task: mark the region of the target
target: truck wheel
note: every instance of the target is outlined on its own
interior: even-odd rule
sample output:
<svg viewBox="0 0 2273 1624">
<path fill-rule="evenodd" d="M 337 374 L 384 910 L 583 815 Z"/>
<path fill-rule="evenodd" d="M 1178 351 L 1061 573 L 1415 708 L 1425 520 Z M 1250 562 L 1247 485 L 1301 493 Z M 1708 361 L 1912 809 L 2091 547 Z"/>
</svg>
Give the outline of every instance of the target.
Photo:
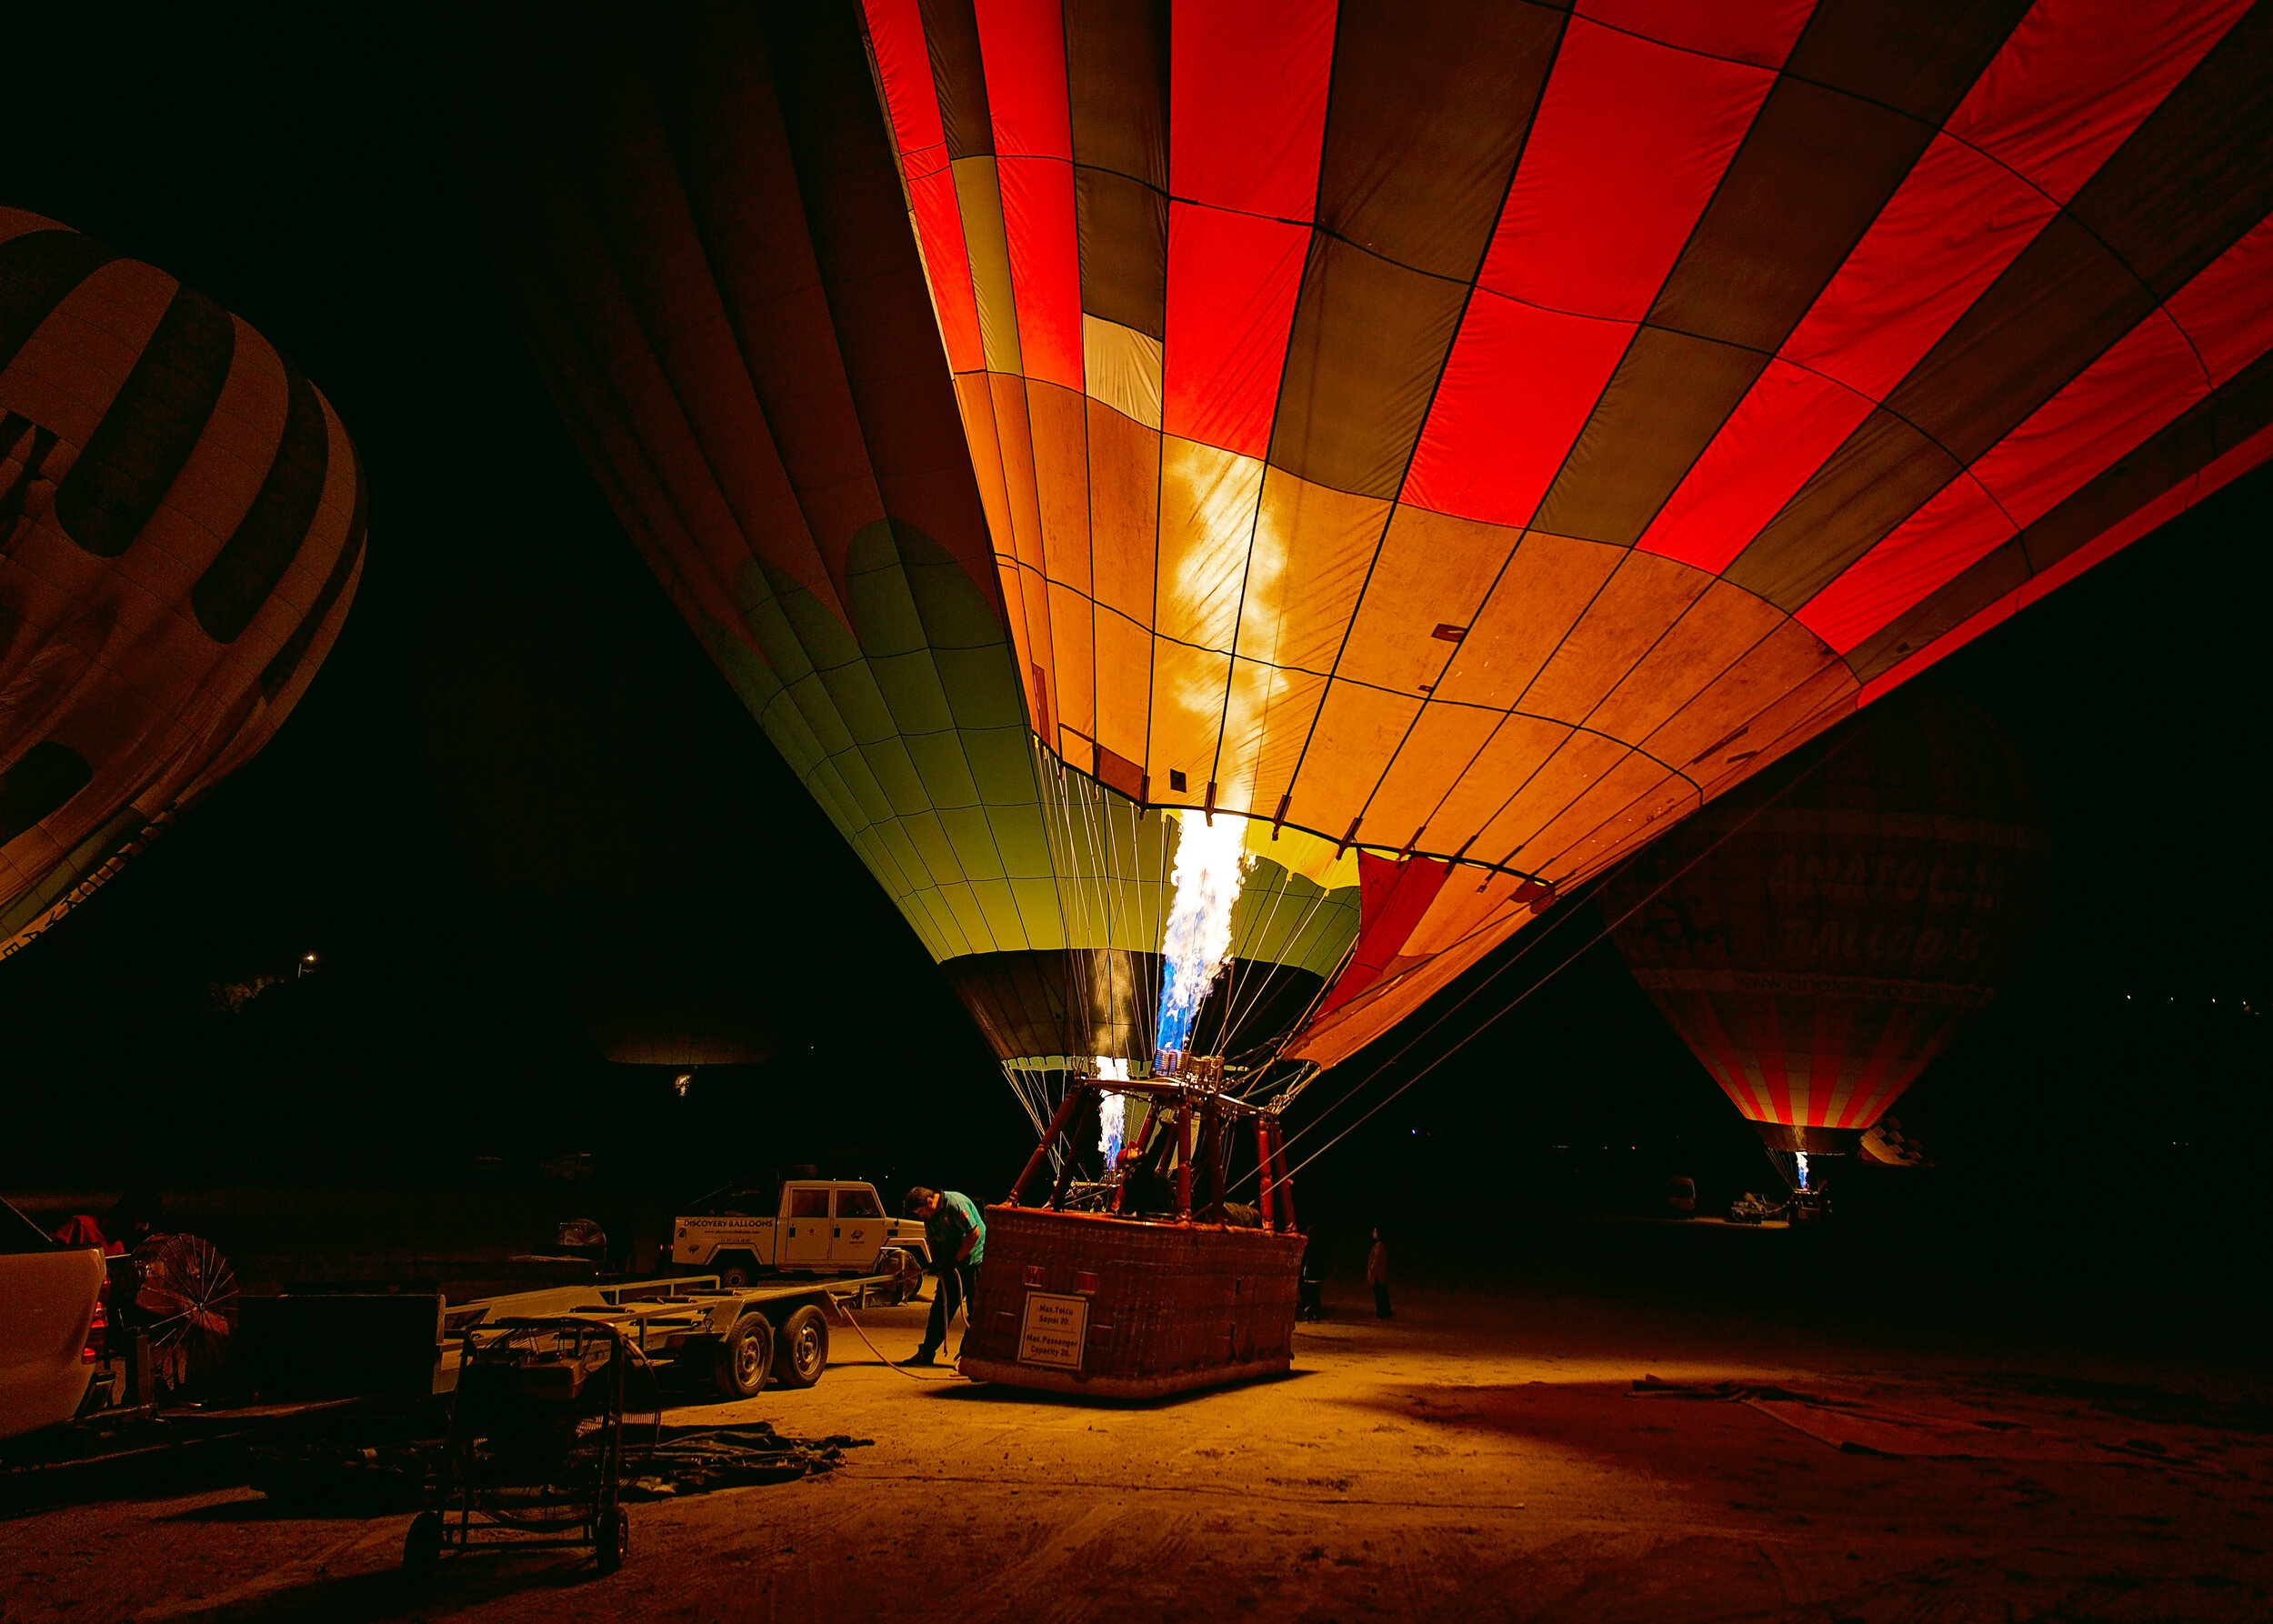
<svg viewBox="0 0 2273 1624">
<path fill-rule="evenodd" d="M 902 1305 L 920 1296 L 924 1273 L 923 1264 L 918 1257 L 909 1249 L 894 1246 L 879 1252 L 875 1267 L 875 1273 L 894 1277 L 889 1299 L 891 1306 Z"/>
<path fill-rule="evenodd" d="M 808 1388 L 818 1380 L 827 1362 L 828 1329 L 826 1318 L 820 1308 L 808 1304 L 796 1309 L 782 1322 L 776 1338 L 774 1359 L 776 1379 L 784 1388 Z"/>
<path fill-rule="evenodd" d="M 753 1311 L 743 1314 L 716 1349 L 713 1369 L 714 1384 L 722 1398 L 731 1400 L 753 1398 L 762 1390 L 770 1366 L 775 1362 L 774 1328 L 762 1314 Z"/>
<path fill-rule="evenodd" d="M 717 1260 L 716 1269 L 722 1288 L 728 1289 L 743 1289 L 752 1285 L 756 1278 L 755 1264 L 746 1254 L 738 1254 Z"/>
</svg>

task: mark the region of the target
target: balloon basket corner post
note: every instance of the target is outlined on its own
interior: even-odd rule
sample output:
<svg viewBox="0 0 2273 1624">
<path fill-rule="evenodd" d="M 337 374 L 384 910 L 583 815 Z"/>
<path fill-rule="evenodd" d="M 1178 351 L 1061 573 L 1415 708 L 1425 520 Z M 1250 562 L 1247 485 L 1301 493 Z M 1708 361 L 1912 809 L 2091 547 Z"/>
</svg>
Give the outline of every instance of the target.
<svg viewBox="0 0 2273 1624">
<path fill-rule="evenodd" d="M 986 1209 L 986 1249 L 973 1295 L 959 1371 L 974 1379 L 1108 1399 L 1142 1399 L 1280 1374 L 1289 1369 L 1305 1237 L 1296 1230 L 1276 1118 L 1203 1087 L 1116 1082 L 1072 1088 L 1008 1202 Z M 1142 1094 L 1148 1116 L 1144 1138 L 1096 1182 L 1076 1180 L 1072 1149 L 1105 1092 Z M 1252 1128 L 1262 1181 L 1257 1208 L 1228 1201 L 1230 1148 L 1247 1138 Z M 1053 1148 L 1066 1147 L 1046 1204 L 1022 1204 Z"/>
</svg>

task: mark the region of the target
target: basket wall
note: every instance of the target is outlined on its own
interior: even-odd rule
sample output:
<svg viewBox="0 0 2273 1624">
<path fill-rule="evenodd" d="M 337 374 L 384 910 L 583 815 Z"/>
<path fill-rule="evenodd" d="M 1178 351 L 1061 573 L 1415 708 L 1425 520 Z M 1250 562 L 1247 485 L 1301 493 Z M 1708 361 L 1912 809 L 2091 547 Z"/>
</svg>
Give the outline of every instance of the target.
<svg viewBox="0 0 2273 1624">
<path fill-rule="evenodd" d="M 1093 1215 L 995 1206 L 986 1210 L 986 1247 L 974 1295 L 961 1367 L 966 1375 L 1006 1383 L 1108 1396 L 1146 1397 L 1287 1369 L 1305 1238 L 1255 1229 L 1143 1222 Z M 1079 1371 L 1020 1363 L 1020 1335 L 1026 1297 L 1037 1293 L 1085 1298 L 1089 1303 L 1086 1341 Z"/>
</svg>

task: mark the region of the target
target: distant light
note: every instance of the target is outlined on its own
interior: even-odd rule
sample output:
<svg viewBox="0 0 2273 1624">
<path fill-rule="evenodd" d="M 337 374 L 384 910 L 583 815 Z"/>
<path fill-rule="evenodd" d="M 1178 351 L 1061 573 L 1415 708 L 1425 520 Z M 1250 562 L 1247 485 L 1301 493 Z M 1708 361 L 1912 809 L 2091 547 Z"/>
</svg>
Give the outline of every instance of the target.
<svg viewBox="0 0 2273 1624">
<path fill-rule="evenodd" d="M 317 956 L 312 952 L 304 956 L 304 962 L 314 963 L 317 961 Z"/>
<path fill-rule="evenodd" d="M 684 1098 L 687 1095 L 692 1079 L 692 1072 L 678 1074 L 673 1080 L 673 1088 L 677 1097 Z"/>
</svg>

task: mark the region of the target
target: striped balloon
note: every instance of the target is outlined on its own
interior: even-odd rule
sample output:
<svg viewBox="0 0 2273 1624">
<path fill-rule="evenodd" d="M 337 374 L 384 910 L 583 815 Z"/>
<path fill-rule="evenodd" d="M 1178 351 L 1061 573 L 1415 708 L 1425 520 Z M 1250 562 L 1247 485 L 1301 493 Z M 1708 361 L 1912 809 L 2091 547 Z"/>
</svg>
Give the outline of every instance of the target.
<svg viewBox="0 0 2273 1624">
<path fill-rule="evenodd" d="M 323 396 L 251 327 L 175 279 L 52 221 L 0 207 L 0 957 L 15 951 L 95 888 L 185 807 L 260 749 L 297 700 L 336 636 L 356 585 L 365 536 L 365 486 L 353 444 Z"/>
<path fill-rule="evenodd" d="M 2033 930 L 2048 880 L 2049 854 L 2034 785 L 2010 743 L 1978 710 L 1929 687 L 1872 708 L 1846 733 L 1819 741 L 1679 825 L 1616 875 L 1597 898 L 1620 952 L 1655 1003 L 1771 1149 L 1847 1154 L 1999 989 Z"/>
<path fill-rule="evenodd" d="M 1063 760 L 1135 799 L 1228 810 L 1367 854 L 1363 925 L 1349 974 L 1287 1052 L 1329 1064 L 1374 1038 L 1526 922 L 1536 907 L 2273 452 L 2273 7 L 2228 0 L 1580 0 L 1575 7 L 1507 0 L 865 0 L 864 13 L 1039 735 Z"/>
</svg>

